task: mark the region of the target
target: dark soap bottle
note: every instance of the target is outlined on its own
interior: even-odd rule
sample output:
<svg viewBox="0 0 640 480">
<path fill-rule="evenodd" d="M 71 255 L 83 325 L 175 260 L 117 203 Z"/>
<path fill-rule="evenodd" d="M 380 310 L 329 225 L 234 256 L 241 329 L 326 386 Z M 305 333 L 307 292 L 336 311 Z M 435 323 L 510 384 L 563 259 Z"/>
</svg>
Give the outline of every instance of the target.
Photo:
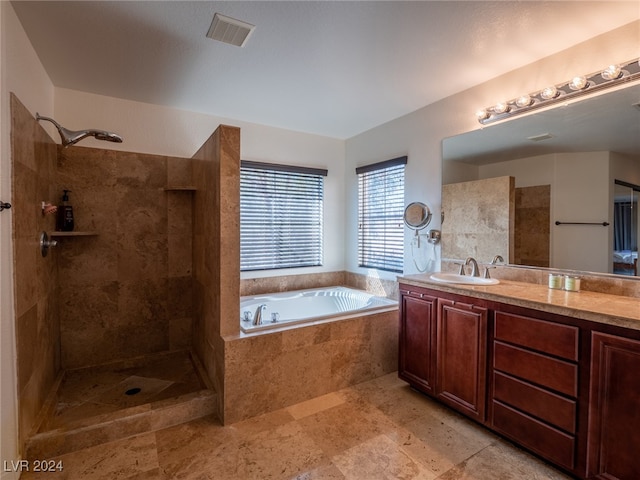
<svg viewBox="0 0 640 480">
<path fill-rule="evenodd" d="M 73 231 L 74 227 L 74 218 L 73 209 L 69 202 L 69 195 L 68 197 L 69 190 L 63 190 L 64 192 L 62 199 L 62 204 L 58 207 L 57 214 L 56 231 Z"/>
</svg>

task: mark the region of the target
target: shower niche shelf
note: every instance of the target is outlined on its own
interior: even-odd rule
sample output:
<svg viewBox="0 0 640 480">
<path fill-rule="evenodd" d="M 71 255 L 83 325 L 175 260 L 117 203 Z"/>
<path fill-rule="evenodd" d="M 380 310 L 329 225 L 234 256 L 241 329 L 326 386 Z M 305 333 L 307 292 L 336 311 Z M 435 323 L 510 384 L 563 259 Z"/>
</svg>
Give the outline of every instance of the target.
<svg viewBox="0 0 640 480">
<path fill-rule="evenodd" d="M 50 237 L 74 237 L 93 236 L 97 236 L 98 234 L 97 232 L 89 231 L 55 231 L 50 233 Z"/>
<path fill-rule="evenodd" d="M 191 192 L 196 191 L 196 187 L 192 185 L 172 185 L 164 188 L 165 191 L 180 191 Z"/>
</svg>

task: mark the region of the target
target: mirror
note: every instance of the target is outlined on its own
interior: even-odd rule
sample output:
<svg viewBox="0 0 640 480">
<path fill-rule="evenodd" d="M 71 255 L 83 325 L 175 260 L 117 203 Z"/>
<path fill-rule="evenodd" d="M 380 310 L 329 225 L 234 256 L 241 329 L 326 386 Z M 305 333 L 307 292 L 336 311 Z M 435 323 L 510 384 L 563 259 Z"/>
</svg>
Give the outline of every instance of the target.
<svg viewBox="0 0 640 480">
<path fill-rule="evenodd" d="M 421 202 L 412 202 L 405 208 L 404 215 L 404 221 L 407 226 L 417 231 L 426 228 L 429 224 L 432 217 L 432 213 L 427 205 Z"/>
<path fill-rule="evenodd" d="M 517 213 L 519 192 L 532 188 L 527 194 L 529 198 L 540 199 L 540 191 L 548 191 L 548 206 L 549 250 L 547 264 L 527 261 L 527 255 L 515 255 L 509 263 L 594 272 L 628 274 L 614 269 L 615 248 L 613 223 L 616 180 L 640 186 L 640 83 L 636 82 L 606 93 L 584 98 L 573 103 L 519 117 L 443 140 L 443 184 L 449 184 L 511 175 L 515 180 Z M 520 223 L 516 212 L 514 238 L 533 238 L 532 231 L 518 231 Z M 532 218 L 539 214 L 527 209 L 526 203 L 520 211 L 521 218 Z"/>
</svg>

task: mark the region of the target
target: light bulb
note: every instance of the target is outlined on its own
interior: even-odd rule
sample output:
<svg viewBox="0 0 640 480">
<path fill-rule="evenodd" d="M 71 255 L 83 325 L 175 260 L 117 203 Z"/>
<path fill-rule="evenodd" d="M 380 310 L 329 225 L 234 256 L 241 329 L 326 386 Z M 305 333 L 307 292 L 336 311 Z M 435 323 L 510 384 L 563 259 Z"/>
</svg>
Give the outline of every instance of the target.
<svg viewBox="0 0 640 480">
<path fill-rule="evenodd" d="M 510 109 L 509 105 L 505 102 L 499 102 L 501 103 L 497 103 L 493 108 L 493 111 L 498 114 L 507 113 Z"/>
<path fill-rule="evenodd" d="M 515 102 L 517 106 L 521 108 L 523 107 L 530 106 L 533 102 L 533 100 L 530 95 L 523 95 L 519 97 L 518 97 Z"/>
<path fill-rule="evenodd" d="M 602 71 L 601 75 L 603 79 L 608 80 L 614 80 L 619 78 L 623 75 L 622 74 L 621 68 L 617 65 L 609 65 L 606 69 Z"/>
<path fill-rule="evenodd" d="M 485 109 L 481 109 L 476 111 L 476 116 L 479 122 L 480 121 L 487 119 L 490 115 L 489 112 Z"/>
<path fill-rule="evenodd" d="M 558 96 L 560 94 L 555 86 L 549 86 L 542 90 L 541 94 L 540 94 L 543 99 L 548 100 L 552 99 Z"/>
<path fill-rule="evenodd" d="M 580 90 L 584 89 L 588 87 L 588 82 L 586 77 L 584 76 L 575 76 L 569 84 L 569 87 L 573 90 Z"/>
</svg>

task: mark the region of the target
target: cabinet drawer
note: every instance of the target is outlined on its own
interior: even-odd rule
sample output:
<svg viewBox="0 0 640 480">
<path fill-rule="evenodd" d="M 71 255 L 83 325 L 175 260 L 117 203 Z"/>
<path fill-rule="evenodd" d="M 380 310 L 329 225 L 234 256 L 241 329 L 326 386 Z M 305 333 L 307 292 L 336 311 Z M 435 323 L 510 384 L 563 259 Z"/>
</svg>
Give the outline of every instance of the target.
<svg viewBox="0 0 640 480">
<path fill-rule="evenodd" d="M 574 468 L 575 438 L 572 436 L 551 427 L 535 419 L 517 411 L 499 402 L 494 400 L 493 405 L 493 425 L 496 430 L 508 436 L 522 445 L 556 463 L 569 469 Z"/>
<path fill-rule="evenodd" d="M 576 427 L 576 402 L 565 398 L 543 389 L 495 371 L 494 376 L 494 398 L 547 422 L 574 435 Z"/>
<path fill-rule="evenodd" d="M 494 368 L 501 371 L 542 386 L 573 397 L 577 397 L 578 369 L 577 365 L 519 348 L 496 341 L 494 345 Z"/>
<path fill-rule="evenodd" d="M 570 360 L 578 361 L 578 345 L 579 331 L 578 327 L 566 325 L 500 312 L 495 312 L 495 338 L 501 340 Z"/>
</svg>

